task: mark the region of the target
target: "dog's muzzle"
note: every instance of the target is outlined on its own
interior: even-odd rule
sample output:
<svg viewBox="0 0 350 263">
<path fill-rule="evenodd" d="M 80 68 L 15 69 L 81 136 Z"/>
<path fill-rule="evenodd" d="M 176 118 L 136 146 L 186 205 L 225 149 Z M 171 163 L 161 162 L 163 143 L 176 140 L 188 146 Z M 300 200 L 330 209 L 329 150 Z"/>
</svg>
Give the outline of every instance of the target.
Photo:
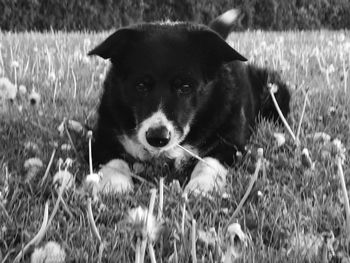
<svg viewBox="0 0 350 263">
<path fill-rule="evenodd" d="M 159 148 L 166 146 L 169 142 L 171 138 L 171 134 L 169 130 L 164 126 L 160 126 L 156 127 L 150 127 L 146 132 L 146 139 L 149 144 L 150 145 L 154 147 Z"/>
</svg>

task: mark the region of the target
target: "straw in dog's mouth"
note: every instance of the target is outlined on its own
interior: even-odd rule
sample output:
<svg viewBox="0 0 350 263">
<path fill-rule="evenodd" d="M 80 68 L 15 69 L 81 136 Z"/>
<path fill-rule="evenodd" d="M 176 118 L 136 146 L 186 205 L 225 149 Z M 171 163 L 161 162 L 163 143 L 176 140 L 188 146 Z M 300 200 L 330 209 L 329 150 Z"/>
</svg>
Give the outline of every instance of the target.
<svg viewBox="0 0 350 263">
<path fill-rule="evenodd" d="M 196 154 L 189 150 L 179 144 L 175 145 L 180 148 L 189 154 L 193 157 L 207 165 L 209 167 L 215 170 L 216 171 L 218 170 L 202 158 Z"/>
</svg>

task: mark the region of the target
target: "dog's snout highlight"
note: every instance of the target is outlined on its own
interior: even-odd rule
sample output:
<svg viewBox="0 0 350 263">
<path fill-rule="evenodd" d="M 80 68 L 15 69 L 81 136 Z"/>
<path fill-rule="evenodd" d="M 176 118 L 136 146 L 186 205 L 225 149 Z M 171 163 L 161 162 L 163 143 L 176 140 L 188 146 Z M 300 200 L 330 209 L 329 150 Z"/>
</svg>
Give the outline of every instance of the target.
<svg viewBox="0 0 350 263">
<path fill-rule="evenodd" d="M 167 127 L 163 126 L 158 126 L 156 127 L 150 127 L 146 132 L 146 139 L 149 144 L 154 147 L 159 148 L 166 146 L 169 142 L 171 138 L 171 134 Z"/>
</svg>

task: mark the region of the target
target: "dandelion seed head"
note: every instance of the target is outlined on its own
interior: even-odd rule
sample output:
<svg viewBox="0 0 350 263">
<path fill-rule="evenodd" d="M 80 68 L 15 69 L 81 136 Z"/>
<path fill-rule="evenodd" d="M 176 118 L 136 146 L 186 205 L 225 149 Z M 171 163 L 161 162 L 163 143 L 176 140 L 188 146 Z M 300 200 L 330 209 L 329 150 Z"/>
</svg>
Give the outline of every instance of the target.
<svg viewBox="0 0 350 263">
<path fill-rule="evenodd" d="M 27 170 L 31 168 L 32 167 L 36 167 L 41 168 L 43 166 L 43 162 L 38 158 L 31 158 L 27 159 L 24 163 L 24 168 Z"/>
<path fill-rule="evenodd" d="M 267 85 L 270 90 L 271 88 L 271 92 L 273 93 L 276 93 L 278 90 L 278 86 L 276 84 L 272 83 L 268 83 L 268 85 Z"/>
<path fill-rule="evenodd" d="M 85 182 L 88 183 L 98 184 L 100 182 L 101 178 L 102 175 L 99 173 L 91 173 L 93 174 L 88 174 L 86 177 Z"/>
<path fill-rule="evenodd" d="M 19 62 L 14 60 L 12 61 L 10 66 L 13 68 L 19 68 Z"/>
<path fill-rule="evenodd" d="M 146 234 L 149 239 L 153 242 L 157 240 L 160 233 L 162 229 L 162 223 L 156 220 L 156 218 L 153 214 L 148 217 L 148 209 L 140 207 L 134 208 L 128 211 L 128 222 L 132 224 L 133 225 L 135 230 L 138 230 L 142 232 L 140 233 Z M 147 223 L 147 217 L 149 221 Z"/>
<path fill-rule="evenodd" d="M 63 248 L 57 243 L 53 241 L 49 241 L 51 242 L 47 242 L 45 246 L 40 248 L 36 248 L 32 254 L 31 257 L 31 263 L 64 263 L 66 258 L 66 254 Z"/>
<path fill-rule="evenodd" d="M 64 184 L 66 187 L 67 188 L 71 188 L 73 185 L 74 181 L 73 176 L 69 171 L 65 170 L 61 171 L 59 171 L 54 175 L 53 180 L 53 184 L 57 184 L 60 185 Z"/>
<path fill-rule="evenodd" d="M 48 77 L 49 81 L 51 82 L 55 82 L 56 78 L 56 74 L 52 71 L 52 73 L 51 71 Z"/>
<path fill-rule="evenodd" d="M 27 93 L 27 89 L 24 85 L 20 85 L 18 89 L 19 93 L 23 95 Z"/>
<path fill-rule="evenodd" d="M 17 86 L 12 83 L 9 79 L 5 77 L 1 77 L 0 80 L 0 99 L 6 100 L 7 99 L 14 100 L 17 94 Z"/>
</svg>

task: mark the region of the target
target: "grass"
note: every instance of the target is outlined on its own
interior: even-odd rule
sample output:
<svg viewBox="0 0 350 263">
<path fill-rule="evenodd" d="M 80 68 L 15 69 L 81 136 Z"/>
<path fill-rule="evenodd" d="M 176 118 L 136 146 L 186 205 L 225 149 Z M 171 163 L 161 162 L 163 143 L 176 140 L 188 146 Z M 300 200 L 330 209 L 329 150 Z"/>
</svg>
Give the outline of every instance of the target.
<svg viewBox="0 0 350 263">
<path fill-rule="evenodd" d="M 300 146 L 296 146 L 284 128 L 262 120 L 248 146 L 251 152 L 232 167 L 227 191 L 229 198 L 216 194 L 211 198 L 194 198 L 190 196 L 186 205 L 187 216 L 185 220 L 183 235 L 181 230 L 183 203 L 180 190 L 166 183 L 164 190 L 164 230 L 155 245 L 156 262 L 167 262 L 176 247 L 178 262 L 191 262 L 191 234 L 192 219 L 196 220 L 197 229 L 208 230 L 213 226 L 217 232 L 222 231 L 245 193 L 256 164 L 258 148 L 263 148 L 266 161 L 266 176 L 261 173 L 241 211 L 235 219 L 250 238 L 249 246 L 239 262 L 323 262 L 319 257 L 308 256 L 302 250 L 304 240 L 309 243 L 327 233 L 333 232 L 336 240 L 332 245 L 338 255 L 349 255 L 350 250 L 345 221 L 344 201 L 337 172 L 336 155 L 330 143 L 315 141 L 308 136 L 318 132 L 324 132 L 340 140 L 346 149 L 343 167 L 347 188 L 350 189 L 350 167 L 348 158 L 350 146 L 350 87 L 344 83 L 350 67 L 350 33 L 328 31 L 271 33 L 259 32 L 232 33 L 230 40 L 233 46 L 254 63 L 282 70 L 283 77 L 289 84 L 293 93 L 292 112 L 287 120 L 296 134 L 306 91 L 309 95 L 300 134 Z M 90 172 L 87 164 L 82 161 L 83 149 L 87 149 L 87 138 L 73 132 L 69 133 L 78 153 L 73 150 L 61 150 L 61 144 L 71 144 L 66 132 L 61 136 L 57 129 L 64 119 L 73 119 L 92 127 L 96 119 L 96 113 L 102 82 L 108 63 L 98 58 L 86 58 L 84 54 L 109 34 L 69 33 L 3 33 L 0 39 L 0 75 L 27 87 L 28 94 L 19 94 L 13 103 L 6 106 L 0 114 L 0 262 L 12 262 L 21 249 L 33 238 L 40 228 L 44 213 L 45 204 L 48 200 L 50 214 L 57 199 L 57 191 L 52 182 L 54 174 L 58 171 L 58 159 L 71 158 L 74 162 L 69 170 L 76 180 L 75 186 L 64 192 L 63 197 L 66 206 L 60 206 L 40 246 L 49 241 L 57 241 L 67 253 L 67 262 L 97 262 L 99 258 L 98 242 L 91 229 L 87 213 L 87 200 L 79 192 L 81 180 Z M 129 210 L 138 206 L 148 207 L 151 184 L 144 182 L 136 185 L 134 193 L 127 195 L 105 196 L 91 206 L 97 227 L 105 246 L 102 256 L 102 262 L 134 262 L 136 238 L 135 227 L 126 220 Z M 219 257 L 216 249 L 197 239 L 196 250 L 198 262 L 217 262 Z M 25 183 L 26 173 L 22 165 L 29 157 L 39 157 L 45 165 L 31 181 Z M 159 177 L 169 174 L 166 166 L 146 170 L 157 187 Z M 315 169 L 308 169 L 301 164 L 301 152 L 304 147 L 308 149 L 315 165 Z M 58 145 L 52 167 L 46 180 L 40 185 L 55 144 Z M 34 106 L 29 103 L 28 95 L 34 88 L 41 96 L 40 104 Z M 286 133 L 286 143 L 278 148 L 273 135 L 274 131 Z M 24 148 L 27 142 L 34 142 L 38 147 Z M 10 67 L 13 60 L 18 62 L 18 68 Z M 229 241 L 222 239 L 223 250 Z M 310 244 L 310 255 L 315 249 Z M 158 192 L 155 208 L 158 203 Z"/>
</svg>

